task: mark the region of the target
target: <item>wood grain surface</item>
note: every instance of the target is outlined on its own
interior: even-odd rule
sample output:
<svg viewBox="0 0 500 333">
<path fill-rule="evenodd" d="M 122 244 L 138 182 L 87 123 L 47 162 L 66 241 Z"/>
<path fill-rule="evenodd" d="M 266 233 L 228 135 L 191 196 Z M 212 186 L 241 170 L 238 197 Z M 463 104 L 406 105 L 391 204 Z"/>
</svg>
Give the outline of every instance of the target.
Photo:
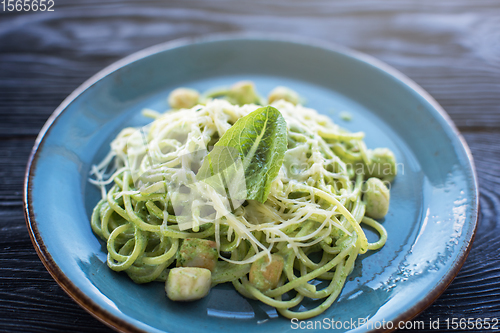
<svg viewBox="0 0 500 333">
<path fill-rule="evenodd" d="M 74 0 L 55 0 L 54 12 L 4 12 L 0 6 L 0 332 L 107 332 L 111 330 L 82 309 L 64 293 L 51 277 L 38 258 L 28 235 L 22 209 L 22 188 L 25 165 L 36 136 L 48 117 L 64 98 L 89 77 L 115 60 L 146 47 L 176 38 L 235 31 L 288 33 L 337 43 L 368 53 L 400 70 L 427 90 L 446 110 L 464 135 L 474 156 L 479 178 L 481 213 L 477 233 L 472 250 L 463 268 L 445 293 L 415 320 L 440 319 L 441 323 L 447 318 L 500 318 L 500 2 L 496 0 L 422 0 L 418 1 L 400 0 L 255 0 L 251 1 L 219 0 L 118 1 Z"/>
</svg>

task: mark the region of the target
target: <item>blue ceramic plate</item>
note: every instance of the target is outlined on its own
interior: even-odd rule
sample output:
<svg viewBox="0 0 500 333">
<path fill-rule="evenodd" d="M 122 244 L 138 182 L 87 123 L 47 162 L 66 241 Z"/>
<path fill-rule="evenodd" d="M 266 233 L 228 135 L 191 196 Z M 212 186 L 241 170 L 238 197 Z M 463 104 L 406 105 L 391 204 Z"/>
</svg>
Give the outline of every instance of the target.
<svg viewBox="0 0 500 333">
<path fill-rule="evenodd" d="M 172 303 L 165 297 L 163 283 L 135 284 L 125 275 L 114 272 L 107 267 L 105 246 L 92 234 L 89 222 L 91 211 L 99 198 L 99 191 L 87 181 L 91 164 L 101 160 L 109 149 L 109 143 L 123 127 L 147 124 L 140 111 L 145 107 L 161 111 L 167 109 L 166 98 L 171 89 L 182 86 L 205 90 L 214 86 L 229 85 L 241 79 L 253 80 L 262 95 L 278 85 L 291 87 L 307 99 L 307 105 L 331 117 L 342 126 L 354 131 L 364 130 L 368 148 L 387 147 L 394 151 L 399 164 L 399 173 L 391 190 L 391 207 L 384 224 L 390 234 L 387 243 L 380 251 L 372 251 L 360 257 L 339 298 L 326 312 L 314 319 L 352 329 L 351 321 L 357 324 L 360 318 L 369 318 L 373 324 L 357 327 L 357 331 L 369 331 L 385 320 L 395 324 L 412 318 L 433 302 L 446 288 L 458 272 L 469 251 L 476 227 L 478 208 L 477 184 L 472 158 L 464 141 L 444 111 L 426 92 L 400 73 L 371 57 L 340 47 L 280 37 L 226 36 L 170 42 L 141 51 L 106 68 L 81 86 L 63 102 L 49 119 L 39 135 L 28 165 L 25 188 L 25 211 L 28 227 L 37 251 L 48 270 L 65 291 L 83 307 L 103 322 L 121 331 L 216 332 L 288 332 L 298 328 L 298 324 L 277 315 L 274 309 L 242 297 L 229 285 L 217 286 L 205 299 L 187 304 Z M 352 114 L 352 121 L 346 122 L 338 116 L 344 110 Z"/>
</svg>

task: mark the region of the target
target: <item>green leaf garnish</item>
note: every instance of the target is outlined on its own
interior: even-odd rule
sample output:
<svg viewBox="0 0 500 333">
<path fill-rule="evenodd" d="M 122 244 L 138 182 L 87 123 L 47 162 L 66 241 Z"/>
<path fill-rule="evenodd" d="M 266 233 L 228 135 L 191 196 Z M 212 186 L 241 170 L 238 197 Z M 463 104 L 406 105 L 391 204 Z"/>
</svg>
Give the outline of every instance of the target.
<svg viewBox="0 0 500 333">
<path fill-rule="evenodd" d="M 271 183 L 276 177 L 282 165 L 287 146 L 287 132 L 286 123 L 280 112 L 275 107 L 267 106 L 256 110 L 238 120 L 220 139 L 215 145 L 213 150 L 206 157 L 197 175 L 198 180 L 206 179 L 225 170 L 240 160 L 244 173 L 247 200 L 256 200 L 264 204 L 269 194 Z M 230 182 L 231 178 L 224 177 Z"/>
</svg>

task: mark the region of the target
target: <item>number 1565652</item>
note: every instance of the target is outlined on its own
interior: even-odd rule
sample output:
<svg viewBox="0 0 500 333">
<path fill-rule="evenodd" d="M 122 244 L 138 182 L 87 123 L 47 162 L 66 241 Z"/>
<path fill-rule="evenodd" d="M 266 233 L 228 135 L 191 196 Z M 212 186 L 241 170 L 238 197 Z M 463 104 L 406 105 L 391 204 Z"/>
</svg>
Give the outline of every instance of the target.
<svg viewBox="0 0 500 333">
<path fill-rule="evenodd" d="M 54 11 L 54 0 L 2 0 L 1 3 L 3 11 L 10 11 L 8 12 L 17 11 Z"/>
</svg>

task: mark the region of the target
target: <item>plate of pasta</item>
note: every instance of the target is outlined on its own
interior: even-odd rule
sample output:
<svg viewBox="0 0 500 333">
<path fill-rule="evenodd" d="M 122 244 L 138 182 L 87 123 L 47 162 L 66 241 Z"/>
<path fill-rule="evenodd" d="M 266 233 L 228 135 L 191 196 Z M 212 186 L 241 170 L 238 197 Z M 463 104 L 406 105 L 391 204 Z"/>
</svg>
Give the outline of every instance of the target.
<svg viewBox="0 0 500 333">
<path fill-rule="evenodd" d="M 374 331 L 396 329 L 426 308 L 444 291 L 458 272 L 469 251 L 477 223 L 478 196 L 474 165 L 466 144 L 442 108 L 420 87 L 392 68 L 368 56 L 341 47 L 284 37 L 228 35 L 169 42 L 141 51 L 114 64 L 87 81 L 62 103 L 41 131 L 28 164 L 25 187 L 25 215 L 32 240 L 44 265 L 65 291 L 86 310 L 111 327 L 126 332 L 273 331 L 292 331 L 297 329 Z"/>
</svg>

